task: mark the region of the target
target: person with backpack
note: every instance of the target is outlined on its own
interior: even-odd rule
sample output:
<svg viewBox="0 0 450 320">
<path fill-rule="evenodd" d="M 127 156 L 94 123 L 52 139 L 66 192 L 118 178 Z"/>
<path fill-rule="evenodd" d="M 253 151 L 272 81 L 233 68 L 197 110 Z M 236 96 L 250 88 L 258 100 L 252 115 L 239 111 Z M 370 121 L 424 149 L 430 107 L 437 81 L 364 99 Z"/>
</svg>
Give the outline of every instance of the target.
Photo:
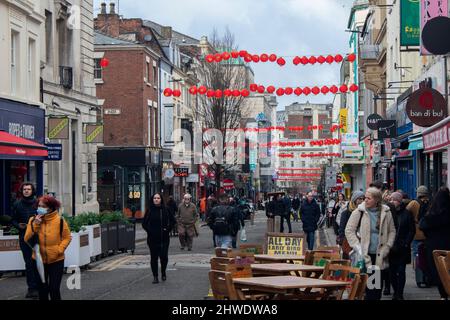
<svg viewBox="0 0 450 320">
<path fill-rule="evenodd" d="M 358 206 L 364 202 L 365 194 L 361 191 L 354 191 L 352 194 L 351 199 L 346 208 L 342 211 L 340 219 L 339 230 L 339 234 L 337 238 L 337 243 L 341 246 L 343 253 L 343 259 L 349 259 L 349 255 L 352 249 L 349 244 L 345 236 L 345 230 L 349 219 L 352 213 L 356 210 Z"/>
<path fill-rule="evenodd" d="M 71 233 L 68 224 L 60 215 L 58 211 L 60 208 L 60 202 L 53 197 L 48 195 L 39 198 L 38 202 L 37 215 L 29 219 L 25 234 L 24 239 L 33 249 L 38 243 L 44 270 L 44 279 L 42 279 L 38 269 L 36 253 L 33 251 L 33 266 L 34 276 L 38 284 L 39 296 L 39 300 L 48 300 L 50 295 L 50 300 L 61 300 L 60 287 L 64 270 L 64 263 L 65 257 L 64 253 L 68 246 L 71 240 Z"/>
<path fill-rule="evenodd" d="M 417 196 L 415 200 L 410 201 L 406 208 L 412 215 L 415 225 L 415 235 L 412 244 L 413 266 L 415 271 L 416 283 L 418 287 L 427 287 L 429 283 L 426 265 L 425 250 L 425 235 L 419 227 L 419 222 L 426 214 L 430 206 L 430 201 L 428 188 L 422 185 L 417 188 L 416 194 Z"/>
<path fill-rule="evenodd" d="M 28 222 L 30 218 L 36 215 L 36 208 L 37 200 L 35 194 L 36 194 L 34 185 L 30 183 L 23 183 L 20 189 L 21 199 L 15 202 L 12 209 L 11 223 L 19 232 L 19 244 L 25 264 L 25 271 L 28 290 L 25 298 L 37 299 L 39 296 L 37 280 L 35 279 L 34 274 L 32 256 L 32 248 L 26 244 L 24 238 Z"/>
<path fill-rule="evenodd" d="M 227 248 L 232 248 L 233 235 L 239 230 L 239 221 L 238 217 L 235 213 L 235 209 L 229 205 L 228 200 L 228 196 L 225 194 L 221 194 L 219 197 L 219 205 L 212 209 L 208 218 L 207 225 L 212 229 L 215 236 L 215 241 L 218 247 L 226 249 Z"/>
</svg>

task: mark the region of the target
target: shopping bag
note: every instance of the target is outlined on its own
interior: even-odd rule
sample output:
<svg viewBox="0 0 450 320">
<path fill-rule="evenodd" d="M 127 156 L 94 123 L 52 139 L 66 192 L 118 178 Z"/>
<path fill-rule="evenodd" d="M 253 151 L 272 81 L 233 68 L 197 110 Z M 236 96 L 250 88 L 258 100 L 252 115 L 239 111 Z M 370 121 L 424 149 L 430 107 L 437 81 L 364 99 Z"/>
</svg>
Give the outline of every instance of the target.
<svg viewBox="0 0 450 320">
<path fill-rule="evenodd" d="M 245 242 L 247 241 L 246 232 L 245 228 L 242 228 L 240 235 L 240 240 L 241 242 Z"/>
<path fill-rule="evenodd" d="M 33 249 L 33 250 L 35 254 L 35 259 L 37 267 L 38 272 L 40 276 L 42 283 L 45 283 L 45 274 L 43 262 L 40 252 L 40 249 L 39 244 L 36 244 Z"/>
</svg>

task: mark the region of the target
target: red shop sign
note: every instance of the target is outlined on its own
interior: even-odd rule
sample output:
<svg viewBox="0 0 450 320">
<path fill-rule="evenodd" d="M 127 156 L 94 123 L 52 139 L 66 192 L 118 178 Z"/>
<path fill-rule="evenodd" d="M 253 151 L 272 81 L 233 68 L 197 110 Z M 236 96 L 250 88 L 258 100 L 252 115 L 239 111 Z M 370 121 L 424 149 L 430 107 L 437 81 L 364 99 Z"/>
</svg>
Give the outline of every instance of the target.
<svg viewBox="0 0 450 320">
<path fill-rule="evenodd" d="M 431 152 L 439 150 L 444 148 L 450 145 L 450 117 L 447 117 L 443 122 L 429 129 L 425 130 L 423 134 L 424 148 L 425 152 Z"/>
</svg>

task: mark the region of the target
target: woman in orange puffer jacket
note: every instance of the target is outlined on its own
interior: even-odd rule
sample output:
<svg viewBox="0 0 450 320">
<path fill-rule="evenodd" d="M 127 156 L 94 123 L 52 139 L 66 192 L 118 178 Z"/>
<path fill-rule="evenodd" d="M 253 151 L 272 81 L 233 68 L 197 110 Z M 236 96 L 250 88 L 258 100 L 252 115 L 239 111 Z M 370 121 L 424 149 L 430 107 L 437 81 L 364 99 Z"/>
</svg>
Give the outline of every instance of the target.
<svg viewBox="0 0 450 320">
<path fill-rule="evenodd" d="M 64 270 L 64 261 L 65 257 L 64 253 L 71 240 L 71 234 L 68 226 L 66 222 L 59 214 L 60 203 L 54 198 L 50 196 L 42 196 L 39 200 L 37 215 L 29 219 L 24 239 L 32 248 L 38 242 L 44 267 L 45 279 L 43 284 L 37 268 L 35 253 L 33 251 L 33 266 L 39 289 L 39 300 L 48 300 L 50 294 L 51 300 L 61 300 L 60 287 Z"/>
</svg>

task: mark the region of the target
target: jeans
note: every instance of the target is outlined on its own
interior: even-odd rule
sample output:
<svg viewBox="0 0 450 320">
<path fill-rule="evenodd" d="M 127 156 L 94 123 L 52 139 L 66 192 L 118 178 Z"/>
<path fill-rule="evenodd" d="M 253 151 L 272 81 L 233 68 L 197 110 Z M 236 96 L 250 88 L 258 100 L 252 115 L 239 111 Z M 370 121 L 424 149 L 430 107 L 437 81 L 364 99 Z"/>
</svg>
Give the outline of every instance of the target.
<svg viewBox="0 0 450 320">
<path fill-rule="evenodd" d="M 44 264 L 44 271 L 45 283 L 42 283 L 39 273 L 37 269 L 37 265 L 35 260 L 33 260 L 33 267 L 35 278 L 37 281 L 39 293 L 39 300 L 49 300 L 49 294 L 51 300 L 61 300 L 60 288 L 64 270 L 64 260 L 60 261 L 50 264 Z"/>
<path fill-rule="evenodd" d="M 232 240 L 233 240 L 231 235 L 216 235 L 215 241 L 216 241 L 217 246 L 223 249 L 232 248 Z"/>
<path fill-rule="evenodd" d="M 152 272 L 154 277 L 158 277 L 158 259 L 160 260 L 161 266 L 161 271 L 162 275 L 166 275 L 166 270 L 168 263 L 168 255 L 169 243 L 164 243 L 162 244 L 157 244 L 151 245 L 149 246 L 151 259 L 151 266 Z"/>
<path fill-rule="evenodd" d="M 38 290 L 38 284 L 34 273 L 32 255 L 32 249 L 24 240 L 23 235 L 19 235 L 19 242 L 25 264 L 26 272 L 26 279 L 29 292 L 31 290 Z"/>
<path fill-rule="evenodd" d="M 394 291 L 394 296 L 402 296 L 403 294 L 406 281 L 406 264 L 392 264 L 391 262 L 390 266 L 390 270 L 391 280 Z"/>
<path fill-rule="evenodd" d="M 308 246 L 308 250 L 312 250 L 314 249 L 315 239 L 315 231 L 311 231 L 313 232 L 306 232 L 307 242 Z"/>
<path fill-rule="evenodd" d="M 284 231 L 284 220 L 286 220 L 288 226 L 289 232 L 290 233 L 292 233 L 292 228 L 290 218 L 290 213 L 286 216 L 281 216 L 280 229 L 280 233 L 283 233 Z"/>
</svg>

